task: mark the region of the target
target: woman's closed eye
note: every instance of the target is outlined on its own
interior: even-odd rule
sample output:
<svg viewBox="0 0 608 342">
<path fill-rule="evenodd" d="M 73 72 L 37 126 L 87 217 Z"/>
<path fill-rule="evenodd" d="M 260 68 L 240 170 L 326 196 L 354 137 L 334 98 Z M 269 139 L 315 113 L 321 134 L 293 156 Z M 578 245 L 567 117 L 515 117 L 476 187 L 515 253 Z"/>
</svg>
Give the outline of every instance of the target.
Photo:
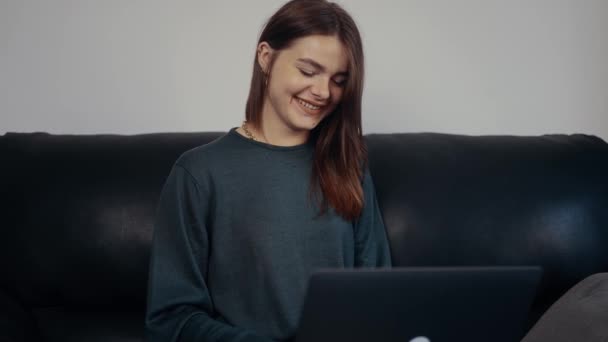
<svg viewBox="0 0 608 342">
<path fill-rule="evenodd" d="M 337 79 L 339 80 L 334 79 L 332 80 L 337 86 L 342 87 L 346 84 L 346 79 Z M 298 70 L 302 73 L 301 74 L 307 77 L 312 77 L 316 74 L 313 72 L 308 71 L 306 70 L 300 69 Z"/>
<path fill-rule="evenodd" d="M 299 69 L 301 73 L 305 76 L 310 77 L 314 76 L 316 74 L 313 72 L 308 71 L 301 69 Z"/>
<path fill-rule="evenodd" d="M 340 87 L 344 87 L 347 81 L 346 79 L 340 79 L 338 80 L 334 80 L 334 83 Z"/>
</svg>

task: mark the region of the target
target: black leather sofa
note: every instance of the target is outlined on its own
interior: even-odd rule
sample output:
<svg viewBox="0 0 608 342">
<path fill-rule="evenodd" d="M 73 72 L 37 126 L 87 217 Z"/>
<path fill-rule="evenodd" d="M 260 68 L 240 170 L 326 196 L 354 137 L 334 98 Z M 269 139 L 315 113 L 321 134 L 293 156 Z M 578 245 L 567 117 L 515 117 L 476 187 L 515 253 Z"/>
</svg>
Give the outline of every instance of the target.
<svg viewBox="0 0 608 342">
<path fill-rule="evenodd" d="M 149 251 L 152 234 L 155 208 L 161 187 L 173 163 L 182 152 L 217 138 L 222 132 L 170 133 L 126 136 L 114 135 L 61 135 L 8 133 L 0 137 L 1 224 L 0 229 L 0 341 L 142 341 Z M 591 274 L 608 271 L 608 145 L 597 137 L 585 135 L 550 135 L 531 137 L 501 136 L 473 136 L 420 133 L 416 134 L 367 134 L 371 170 L 388 233 L 395 266 L 472 265 L 542 265 L 544 275 L 528 321 L 528 328 L 569 288 Z"/>
</svg>

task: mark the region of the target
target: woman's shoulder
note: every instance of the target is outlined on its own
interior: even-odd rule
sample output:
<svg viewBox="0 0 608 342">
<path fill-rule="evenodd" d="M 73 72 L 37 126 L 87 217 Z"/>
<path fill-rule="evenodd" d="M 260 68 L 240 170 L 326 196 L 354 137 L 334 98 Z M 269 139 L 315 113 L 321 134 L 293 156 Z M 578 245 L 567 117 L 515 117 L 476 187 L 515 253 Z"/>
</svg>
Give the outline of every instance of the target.
<svg viewBox="0 0 608 342">
<path fill-rule="evenodd" d="M 224 134 L 211 142 L 192 148 L 182 153 L 176 160 L 175 164 L 180 166 L 190 171 L 206 169 L 213 165 L 217 166 L 222 164 L 221 162 L 227 151 L 228 151 L 232 148 L 228 140 L 228 134 Z"/>
</svg>

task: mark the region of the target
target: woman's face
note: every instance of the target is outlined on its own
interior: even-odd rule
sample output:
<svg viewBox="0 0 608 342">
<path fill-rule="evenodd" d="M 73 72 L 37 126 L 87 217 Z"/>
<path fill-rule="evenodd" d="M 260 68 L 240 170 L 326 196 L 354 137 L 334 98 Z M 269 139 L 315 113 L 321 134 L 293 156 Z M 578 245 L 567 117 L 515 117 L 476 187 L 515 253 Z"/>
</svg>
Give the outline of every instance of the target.
<svg viewBox="0 0 608 342">
<path fill-rule="evenodd" d="M 264 101 L 263 120 L 275 120 L 293 131 L 309 131 L 316 127 L 321 121 L 333 111 L 342 99 L 344 85 L 346 84 L 348 62 L 346 49 L 339 39 L 333 36 L 312 35 L 295 40 L 290 47 L 279 51 L 272 50 L 268 44 L 263 41 L 258 47 L 258 61 L 264 71 L 273 52 L 278 53 L 270 74 L 267 96 Z"/>
</svg>

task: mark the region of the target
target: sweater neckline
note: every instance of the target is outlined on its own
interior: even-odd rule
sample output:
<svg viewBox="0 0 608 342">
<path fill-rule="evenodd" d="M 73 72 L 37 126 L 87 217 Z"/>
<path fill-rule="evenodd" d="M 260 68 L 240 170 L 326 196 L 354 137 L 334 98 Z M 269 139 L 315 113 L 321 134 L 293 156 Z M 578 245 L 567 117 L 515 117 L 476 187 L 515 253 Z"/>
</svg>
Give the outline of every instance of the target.
<svg viewBox="0 0 608 342">
<path fill-rule="evenodd" d="M 240 134 L 237 130 L 238 127 L 234 127 L 230 129 L 229 134 L 233 135 L 246 142 L 253 145 L 264 148 L 277 151 L 293 151 L 306 149 L 308 147 L 312 147 L 312 143 L 311 143 L 310 139 L 306 142 L 298 145 L 288 146 L 284 146 L 274 145 L 259 141 L 251 139 Z"/>
</svg>

